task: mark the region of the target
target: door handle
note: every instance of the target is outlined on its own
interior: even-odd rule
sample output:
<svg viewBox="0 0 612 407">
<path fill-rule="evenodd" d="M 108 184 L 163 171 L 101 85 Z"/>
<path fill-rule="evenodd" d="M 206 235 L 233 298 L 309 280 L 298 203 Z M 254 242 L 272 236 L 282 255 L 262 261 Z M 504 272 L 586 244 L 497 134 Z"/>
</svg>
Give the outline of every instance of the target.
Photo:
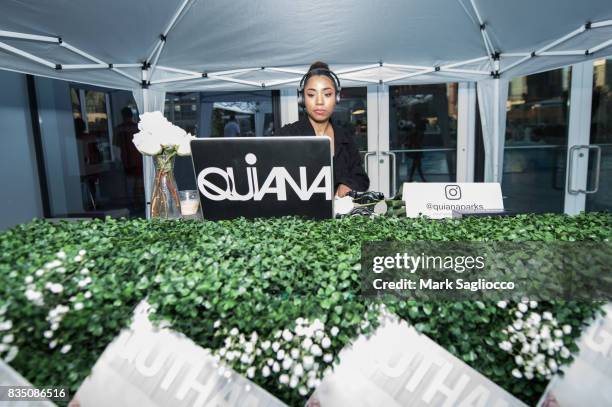
<svg viewBox="0 0 612 407">
<path fill-rule="evenodd" d="M 392 180 L 391 193 L 388 195 L 391 197 L 395 196 L 397 190 L 396 179 L 396 154 L 393 152 L 389 151 L 385 151 L 380 153 L 383 155 L 391 156 L 392 160 L 392 170 L 391 168 L 392 176 Z"/>
<path fill-rule="evenodd" d="M 596 145 L 575 145 L 570 148 L 569 156 L 568 185 L 568 193 L 575 195 L 580 193 L 589 194 L 593 194 L 597 192 L 599 188 L 600 173 L 601 155 L 601 147 Z M 590 190 L 588 189 L 573 189 L 572 183 L 573 175 L 573 169 L 574 153 L 580 149 L 592 150 L 596 151 L 595 177 L 594 188 Z"/>
<path fill-rule="evenodd" d="M 365 153 L 364 158 L 364 167 L 365 171 L 369 176 L 368 165 L 368 160 L 369 156 L 377 155 L 377 152 L 375 151 L 369 151 Z"/>
</svg>

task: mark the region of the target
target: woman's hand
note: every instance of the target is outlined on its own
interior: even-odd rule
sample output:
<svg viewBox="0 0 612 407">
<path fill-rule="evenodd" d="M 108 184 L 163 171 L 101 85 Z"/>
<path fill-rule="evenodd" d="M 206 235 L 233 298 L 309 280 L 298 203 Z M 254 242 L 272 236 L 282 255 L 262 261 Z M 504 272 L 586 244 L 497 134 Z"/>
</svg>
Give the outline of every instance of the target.
<svg viewBox="0 0 612 407">
<path fill-rule="evenodd" d="M 340 197 L 341 198 L 347 195 L 351 190 L 351 188 L 344 184 L 339 184 L 339 185 L 336 191 L 336 196 Z"/>
</svg>

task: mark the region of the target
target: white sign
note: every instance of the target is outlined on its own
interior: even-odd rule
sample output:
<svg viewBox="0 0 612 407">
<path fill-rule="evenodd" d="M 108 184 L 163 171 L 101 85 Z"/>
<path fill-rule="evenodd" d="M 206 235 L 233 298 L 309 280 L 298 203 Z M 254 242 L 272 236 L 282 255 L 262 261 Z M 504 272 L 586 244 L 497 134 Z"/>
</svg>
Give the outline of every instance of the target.
<svg viewBox="0 0 612 407">
<path fill-rule="evenodd" d="M 90 375 L 82 384 L 75 397 L 81 407 L 163 407 L 167 406 L 180 407 L 287 407 L 283 403 L 252 382 L 229 369 L 217 365 L 211 354 L 186 337 L 167 329 L 157 329 L 153 327 L 147 316 L 148 305 L 143 302 L 136 309 L 134 320 L 130 328 L 123 331 L 106 349 L 95 365 Z"/>
<path fill-rule="evenodd" d="M 445 406 L 474 407 L 478 406 L 497 407 L 526 406 L 522 402 L 451 354 L 424 335 L 420 334 L 404 321 L 387 323 L 384 327 L 379 328 L 371 338 L 360 337 L 350 348 L 345 348 L 340 354 L 340 362 L 332 374 L 326 377 L 309 400 L 308 406 L 332 407 L 339 406 L 364 407 Z"/>
<path fill-rule="evenodd" d="M 612 304 L 608 304 L 605 308 L 607 315 L 598 319 L 585 332 L 578 343 L 579 353 L 569 368 L 564 369 L 564 377 L 555 376 L 541 400 L 538 406 L 612 406 Z"/>
<path fill-rule="evenodd" d="M 417 217 L 422 214 L 432 218 L 441 218 L 452 217 L 453 210 L 475 211 L 498 210 L 504 210 L 500 184 L 496 183 L 403 183 L 403 199 L 405 203 L 407 217 Z"/>
</svg>

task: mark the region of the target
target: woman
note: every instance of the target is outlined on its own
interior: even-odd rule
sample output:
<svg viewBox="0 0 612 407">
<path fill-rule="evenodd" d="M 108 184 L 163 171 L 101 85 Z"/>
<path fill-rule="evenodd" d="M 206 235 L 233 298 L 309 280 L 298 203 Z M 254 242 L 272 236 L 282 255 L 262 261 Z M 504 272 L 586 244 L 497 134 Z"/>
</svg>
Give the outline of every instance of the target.
<svg viewBox="0 0 612 407">
<path fill-rule="evenodd" d="M 298 100 L 306 111 L 306 116 L 296 122 L 283 126 L 278 133 L 279 136 L 303 136 L 307 135 L 316 136 L 328 135 L 332 140 L 334 184 L 337 197 L 343 197 L 353 190 L 360 192 L 369 189 L 369 178 L 362 168 L 360 155 L 351 136 L 345 129 L 333 125 L 330 119 L 336 105 L 339 100 L 340 84 L 338 79 L 324 62 L 315 62 L 310 66 L 309 70 L 303 77 L 298 90 Z"/>
</svg>

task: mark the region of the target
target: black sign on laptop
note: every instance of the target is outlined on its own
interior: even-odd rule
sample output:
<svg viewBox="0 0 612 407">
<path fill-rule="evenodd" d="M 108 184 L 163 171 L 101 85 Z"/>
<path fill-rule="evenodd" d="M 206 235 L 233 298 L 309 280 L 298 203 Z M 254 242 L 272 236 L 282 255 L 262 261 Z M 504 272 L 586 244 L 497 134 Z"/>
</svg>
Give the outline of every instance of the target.
<svg viewBox="0 0 612 407">
<path fill-rule="evenodd" d="M 331 218 L 333 214 L 333 175 L 331 149 L 331 140 L 327 137 L 304 136 L 300 137 L 230 138 L 204 138 L 191 141 L 192 160 L 204 219 L 213 220 L 229 219 L 239 217 L 249 218 L 294 215 L 315 219 Z"/>
</svg>

